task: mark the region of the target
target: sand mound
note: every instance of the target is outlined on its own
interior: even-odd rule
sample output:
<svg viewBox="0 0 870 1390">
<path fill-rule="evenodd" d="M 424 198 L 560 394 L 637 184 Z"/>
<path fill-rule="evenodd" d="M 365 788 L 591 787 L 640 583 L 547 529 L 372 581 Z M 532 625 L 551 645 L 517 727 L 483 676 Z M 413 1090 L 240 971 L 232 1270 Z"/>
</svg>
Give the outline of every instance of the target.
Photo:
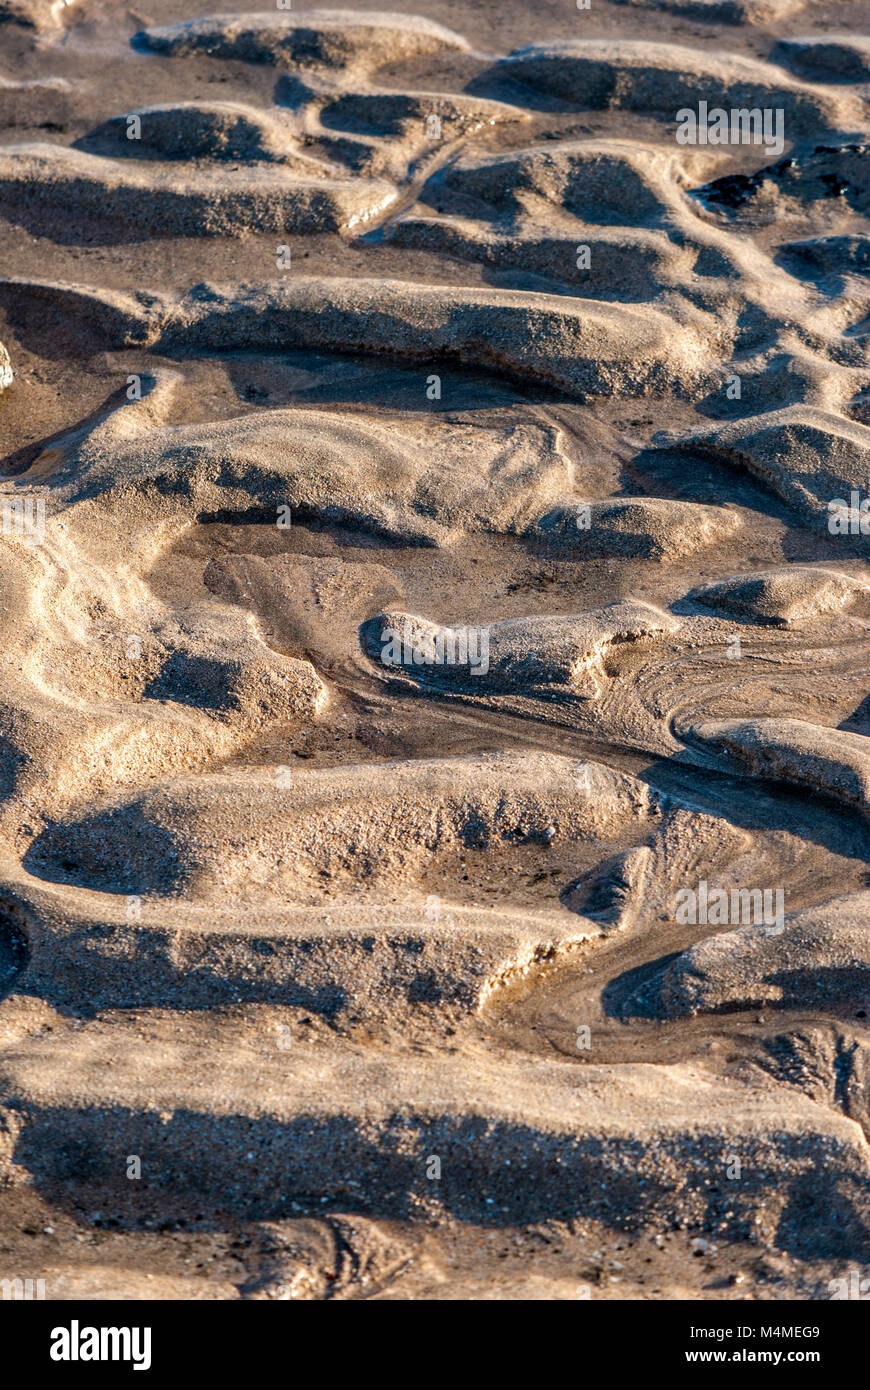
<svg viewBox="0 0 870 1390">
<path fill-rule="evenodd" d="M 690 436 L 686 442 L 749 471 L 811 523 L 827 522 L 852 505 L 850 493 L 865 489 L 870 428 L 842 417 L 810 406 L 796 405 L 720 426 L 711 431 Z"/>
<path fill-rule="evenodd" d="M 135 36 L 134 43 L 153 52 L 178 56 L 202 52 L 211 56 L 253 62 L 314 65 L 329 68 L 359 68 L 366 70 L 424 55 L 467 50 L 468 45 L 462 37 L 426 18 L 379 11 L 334 10 L 310 10 L 298 15 L 269 13 L 209 16 L 164 27 L 147 28 Z"/>
<path fill-rule="evenodd" d="M 83 1207 L 133 1211 L 160 1189 L 196 1199 L 199 1211 L 231 1210 L 234 1215 L 282 1216 L 287 1200 L 311 1192 L 311 1172 L 317 1171 L 317 1192 L 333 1202 L 348 1202 L 362 1188 L 370 1215 L 387 1203 L 424 1197 L 461 1219 L 510 1222 L 598 1215 L 623 1230 L 677 1219 L 736 1235 L 753 1227 L 776 1231 L 781 1245 L 830 1250 L 832 1237 L 799 1220 L 808 1196 L 838 1218 L 833 1224 L 841 1250 L 866 1249 L 867 1148 L 859 1125 L 793 1091 L 711 1080 L 697 1066 L 585 1066 L 582 1070 L 529 1058 L 498 1059 L 482 1050 L 465 1058 L 365 1055 L 350 1047 L 294 1045 L 295 1065 L 256 1042 L 238 1040 L 214 1053 L 195 1038 L 159 1032 L 160 1046 L 144 1050 L 138 1040 L 117 1039 L 109 1069 L 95 1046 L 97 1035 L 33 1038 L 9 1050 L 3 1064 L 3 1096 L 12 1124 L 2 1161 L 9 1178 L 26 1172 L 38 1189 L 55 1195 L 72 1190 Z M 710 1190 L 710 1172 L 723 1170 L 739 1157 L 742 1177 L 717 1196 Z M 147 1181 L 132 1184 L 124 1177 L 128 1153 L 149 1154 Z M 435 1191 L 425 1175 L 429 1156 L 440 1156 L 442 1177 Z"/>
<path fill-rule="evenodd" d="M 0 624 L 5 655 L 4 684 L 10 717 L 5 720 L 2 765 L 6 821 L 26 803 L 36 818 L 80 795 L 152 776 L 160 766 L 190 771 L 216 758 L 223 758 L 262 737 L 265 730 L 313 724 L 326 703 L 327 690 L 308 662 L 280 655 L 262 640 L 251 617 L 203 592 L 166 604 L 143 579 L 163 548 L 190 527 L 181 485 L 174 506 L 154 478 L 152 492 L 112 470 L 112 450 L 129 449 L 136 428 L 127 431 L 125 408 L 93 428 L 74 431 L 40 456 L 34 468 L 0 486 L 4 530 L 4 608 Z M 174 376 L 164 372 L 150 393 L 128 407 L 135 421 L 140 412 L 147 422 L 172 393 Z M 87 470 L 91 458 L 97 472 L 93 487 L 74 477 L 80 463 Z M 123 558 L 119 560 L 117 538 L 120 528 L 125 538 Z"/>
<path fill-rule="evenodd" d="M 327 691 L 308 661 L 279 656 L 263 640 L 250 621 L 236 611 L 214 603 L 192 604 L 185 610 L 167 614 L 143 596 L 136 632 L 126 637 L 116 631 L 111 642 L 88 654 L 89 632 L 82 631 L 80 644 L 58 641 L 64 656 L 54 652 L 45 664 L 44 673 L 51 672 L 52 694 L 72 700 L 74 693 L 88 687 L 95 702 L 113 702 L 116 715 L 119 705 L 160 702 L 163 714 L 179 713 L 172 706 L 183 706 L 232 725 L 237 731 L 259 729 L 272 722 L 288 724 L 313 720 L 326 703 Z M 76 599 L 64 592 L 53 595 L 61 613 Z M 92 603 L 105 576 L 93 574 Z M 83 517 L 80 522 L 84 531 L 89 523 Z"/>
<path fill-rule="evenodd" d="M 864 36 L 847 34 L 839 35 L 830 34 L 823 37 L 791 37 L 778 40 L 771 51 L 771 61 L 780 63 L 792 69 L 801 76 L 816 81 L 830 82 L 834 81 L 865 82 L 870 79 L 870 39 Z"/>
<path fill-rule="evenodd" d="M 145 698 L 185 705 L 234 719 L 238 716 L 261 727 L 265 721 L 288 724 L 301 719 L 313 719 L 326 702 L 326 690 L 307 661 L 286 660 L 273 654 L 250 634 L 242 642 L 230 623 L 223 642 L 216 638 L 217 624 L 213 616 L 210 622 L 189 623 L 175 639 L 170 652 L 161 660 L 156 672 L 143 682 L 142 694 Z M 134 681 L 139 674 L 141 663 L 137 662 Z M 132 695 L 136 686 L 130 684 L 127 694 Z"/>
<path fill-rule="evenodd" d="M 530 116 L 523 109 L 472 95 L 409 90 L 398 92 L 361 88 L 337 94 L 330 91 L 317 98 L 316 90 L 307 105 L 317 105 L 320 124 L 328 130 L 406 139 L 413 133 L 431 143 L 436 140 L 449 140 L 508 122 L 527 122 Z M 440 133 L 426 133 L 427 122 L 433 125 L 436 117 Z"/>
<path fill-rule="evenodd" d="M 147 512 L 138 518 L 141 531 L 129 527 L 127 562 L 119 565 L 115 532 L 89 508 L 67 507 L 62 525 L 47 508 L 45 540 L 33 545 L 7 537 L 2 633 L 9 714 L 5 721 L 2 766 L 5 822 L 43 816 L 83 794 L 100 792 L 155 775 L 159 767 L 190 771 L 256 741 L 270 727 L 287 729 L 313 723 L 326 703 L 328 692 L 308 662 L 277 655 L 258 635 L 246 614 L 208 599 L 174 611 L 157 599 L 135 572 L 160 531 L 149 526 Z M 68 555 L 88 556 L 81 573 L 69 575 Z M 15 496 L 6 489 L 2 503 L 5 514 Z"/>
<path fill-rule="evenodd" d="M 609 499 L 588 503 L 580 502 L 554 509 L 541 518 L 535 529 L 540 534 L 555 537 L 577 549 L 584 556 L 613 556 L 664 559 L 695 552 L 734 533 L 741 524 L 739 515 L 731 510 L 659 498 L 632 497 Z"/>
<path fill-rule="evenodd" d="M 747 58 L 697 50 L 674 44 L 649 42 L 642 40 L 576 40 L 537 43 L 515 50 L 499 63 L 494 73 L 583 108 L 613 108 L 666 115 L 673 119 L 678 109 L 704 101 L 712 107 L 773 107 L 784 110 L 787 130 L 798 136 L 822 129 L 848 128 L 859 123 L 859 106 L 849 98 L 792 82 L 774 65 Z"/>
<path fill-rule="evenodd" d="M 696 257 L 692 247 L 675 244 L 663 232 L 641 228 L 616 228 L 585 226 L 570 235 L 556 236 L 538 232 L 528 225 L 513 228 L 505 235 L 480 221 L 455 217 L 429 217 L 410 214 L 389 223 L 386 235 L 397 245 L 438 253 L 468 262 L 546 275 L 588 298 L 645 302 L 660 298 L 666 287 L 685 285 Z M 578 267 L 578 243 L 588 249 L 589 269 Z"/>
<path fill-rule="evenodd" d="M 23 331 L 36 323 L 44 333 L 54 333 L 59 320 L 87 341 L 106 349 L 148 345 L 155 337 L 160 316 L 168 310 L 168 304 L 161 296 L 135 290 L 128 292 L 12 277 L 0 281 L 0 301 Z"/>
<path fill-rule="evenodd" d="M 691 18 L 738 25 L 746 23 L 766 25 L 803 8 L 807 0 L 619 0 L 619 3 L 631 4 L 644 9 L 661 9 Z"/>
<path fill-rule="evenodd" d="M 604 678 L 602 663 L 611 646 L 675 631 L 680 625 L 667 614 L 644 603 L 624 602 L 578 616 L 534 617 L 497 622 L 483 629 L 464 627 L 449 628 L 399 610 L 383 613 L 368 624 L 363 641 L 373 660 L 389 672 L 398 671 L 418 681 L 459 685 L 477 693 L 506 690 L 550 694 L 560 688 L 577 697 L 597 698 L 599 680 Z"/>
<path fill-rule="evenodd" d="M 616 223 L 620 226 L 660 221 L 671 208 L 681 204 L 680 186 L 688 183 L 693 162 L 698 170 L 710 164 L 710 154 L 689 156 L 676 148 L 672 154 L 653 146 L 643 147 L 632 141 L 611 141 L 552 143 L 531 149 L 486 156 L 463 155 L 433 178 L 430 198 L 444 204 L 443 189 L 491 208 L 497 216 L 513 220 L 520 214 L 551 219 L 554 206 L 590 223 Z"/>
<path fill-rule="evenodd" d="M 274 523 L 281 509 L 369 529 L 386 536 L 415 543 L 439 544 L 466 530 L 519 531 L 573 484 L 573 469 L 561 447 L 557 429 L 533 425 L 495 429 L 440 423 L 433 428 L 427 418 L 383 420 L 347 413 L 306 410 L 271 410 L 202 425 L 160 426 L 148 415 L 149 396 L 141 402 L 120 407 L 81 438 L 73 436 L 36 467 L 38 476 L 50 465 L 52 486 L 65 502 L 87 502 L 105 514 L 128 515 L 130 491 L 134 488 L 144 509 L 131 525 L 152 529 L 159 523 L 176 530 L 187 525 L 192 514 L 203 520 L 258 514 Z"/>
<path fill-rule="evenodd" d="M 401 902 L 388 901 L 382 891 L 333 895 L 325 878 L 293 904 L 237 883 L 224 895 L 184 901 L 184 927 L 178 928 L 178 898 L 141 898 L 135 924 L 125 919 L 126 899 L 29 878 L 26 895 L 38 904 L 21 942 L 21 956 L 9 961 L 8 984 L 61 1009 L 74 1008 L 84 992 L 94 1009 L 215 1009 L 234 1004 L 300 1009 L 332 1022 L 368 1020 L 392 1028 L 414 1025 L 422 1010 L 430 1021 L 467 1019 L 506 984 L 558 961 L 602 933 L 601 924 L 552 903 L 534 904 L 518 891 L 480 905 L 461 901 L 436 879 L 420 888 L 405 883 Z M 505 883 L 505 863 L 487 854 L 478 874 Z M 525 852 L 530 864 L 540 864 L 541 847 L 530 843 Z M 593 848 L 572 843 L 571 852 L 588 859 Z"/>
<path fill-rule="evenodd" d="M 19 204 L 28 214 L 49 210 L 67 219 L 106 220 L 135 228 L 137 232 L 164 235 L 240 235 L 245 232 L 287 231 L 295 234 L 343 230 L 364 223 L 389 205 L 396 193 L 385 183 L 348 182 L 341 179 L 289 178 L 283 169 L 265 164 L 237 171 L 214 170 L 204 166 L 171 168 L 162 162 L 145 167 L 127 160 L 112 160 L 57 146 L 22 144 L 0 152 L 0 185 L 12 205 Z"/>
<path fill-rule="evenodd" d="M 291 166 L 295 172 L 308 175 L 309 179 L 335 177 L 336 171 L 301 152 L 289 124 L 276 114 L 233 102 L 181 102 L 172 104 L 141 107 L 103 122 L 77 144 L 80 148 L 93 153 L 121 158 L 185 160 L 202 159 L 249 162 L 262 161 Z M 130 130 L 137 130 L 138 134 L 131 139 Z"/>
<path fill-rule="evenodd" d="M 858 593 L 866 591 L 866 584 L 848 575 L 822 568 L 795 565 L 780 569 L 740 575 L 694 588 L 686 597 L 709 608 L 739 614 L 757 622 L 786 626 L 815 618 L 823 614 L 841 611 Z"/>
<path fill-rule="evenodd" d="M 396 354 L 413 360 L 443 358 L 550 383 L 582 399 L 598 395 L 635 395 L 658 391 L 691 392 L 700 378 L 712 370 L 710 352 L 700 332 L 687 324 L 675 338 L 669 317 L 645 306 L 636 308 L 527 292 L 427 286 L 388 280 L 312 279 L 224 289 L 203 283 L 175 303 L 154 295 L 134 295 L 41 282 L 10 280 L 0 282 L 0 299 L 19 305 L 32 298 L 60 306 L 82 324 L 99 327 L 104 348 L 142 343 L 163 349 L 207 351 L 304 348 Z"/>
<path fill-rule="evenodd" d="M 577 396 L 645 393 L 654 390 L 686 391 L 704 368 L 707 353 L 699 335 L 687 329 L 675 340 L 667 318 L 654 311 L 522 292 L 413 285 L 392 281 L 298 279 L 291 283 L 223 291 L 210 288 L 194 291 L 167 317 L 160 340 L 165 344 L 209 349 L 298 345 L 389 353 L 427 358 L 444 357 L 549 382 Z"/>
<path fill-rule="evenodd" d="M 566 884 L 601 853 L 595 842 L 544 837 L 458 850 L 462 859 L 436 852 L 430 866 L 419 860 L 420 882 L 408 877 L 399 896 L 394 874 L 370 883 L 365 859 L 360 861 L 358 882 L 324 871 L 303 890 L 299 879 L 289 900 L 286 879 L 277 878 L 267 892 L 259 882 L 249 891 L 244 880 L 228 881 L 221 893 L 180 900 L 177 896 L 139 897 L 132 920 L 127 898 L 71 885 L 72 867 L 63 870 L 63 883 L 19 874 L 17 887 L 28 900 L 26 915 L 4 906 L 15 934 L 8 937 L 9 984 L 59 1009 L 75 1009 L 84 994 L 94 1010 L 149 1008 L 208 1010 L 238 1003 L 304 1011 L 341 1024 L 367 1019 L 390 1029 L 416 1027 L 421 1010 L 429 1022 L 467 1019 L 506 986 L 561 962 L 580 947 L 626 925 L 631 904 L 607 917 L 562 904 L 555 892 L 543 898 L 539 886 L 542 862 Z M 295 764 L 274 769 L 286 796 L 311 775 Z M 640 819 L 615 831 L 617 838 L 647 830 Z M 595 769 L 579 765 L 591 791 L 597 788 Z M 463 893 L 462 873 L 475 881 L 473 891 Z"/>
<path fill-rule="evenodd" d="M 754 776 L 786 781 L 812 788 L 846 804 L 865 810 L 870 806 L 870 740 L 860 735 L 792 719 L 761 719 L 706 721 L 692 726 L 691 736 L 724 749 Z"/>
<path fill-rule="evenodd" d="M 502 753 L 473 758 L 393 763 L 385 780 L 382 767 L 346 767 L 294 777 L 289 788 L 262 773 L 197 779 L 150 791 L 80 819 L 53 826 L 36 841 L 27 859 L 32 871 L 52 879 L 69 879 L 95 889 L 122 883 L 126 893 L 187 891 L 214 896 L 239 883 L 280 895 L 319 885 L 325 875 L 334 887 L 415 880 L 436 855 L 493 847 L 503 840 L 517 843 L 596 839 L 651 813 L 657 799 L 641 782 L 601 767 L 588 767 L 579 784 L 578 764 L 561 756 Z"/>
<path fill-rule="evenodd" d="M 809 997 L 815 1007 L 859 1001 L 870 1004 L 870 894 L 865 893 L 834 899 L 826 904 L 787 915 L 784 925 L 752 925 L 710 937 L 680 955 L 668 968 L 662 983 L 662 999 L 669 1017 L 770 1006 L 780 1008 L 800 1008 Z"/>
</svg>

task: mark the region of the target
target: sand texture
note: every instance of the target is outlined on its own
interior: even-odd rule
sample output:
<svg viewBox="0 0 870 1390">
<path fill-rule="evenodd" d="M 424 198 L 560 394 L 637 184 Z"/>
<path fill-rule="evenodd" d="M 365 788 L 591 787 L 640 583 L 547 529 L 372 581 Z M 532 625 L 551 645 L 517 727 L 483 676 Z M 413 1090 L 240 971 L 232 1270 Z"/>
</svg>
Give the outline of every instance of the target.
<svg viewBox="0 0 870 1390">
<path fill-rule="evenodd" d="M 860 0 L 593 0 L 593 6 L 439 3 L 420 14 L 350 7 L 198 14 L 174 0 L 135 9 L 94 1 L 0 0 L 0 1280 L 41 1279 L 54 1300 L 820 1300 L 870 1256 L 870 7 Z M 698 137 L 721 107 L 726 139 Z"/>
</svg>

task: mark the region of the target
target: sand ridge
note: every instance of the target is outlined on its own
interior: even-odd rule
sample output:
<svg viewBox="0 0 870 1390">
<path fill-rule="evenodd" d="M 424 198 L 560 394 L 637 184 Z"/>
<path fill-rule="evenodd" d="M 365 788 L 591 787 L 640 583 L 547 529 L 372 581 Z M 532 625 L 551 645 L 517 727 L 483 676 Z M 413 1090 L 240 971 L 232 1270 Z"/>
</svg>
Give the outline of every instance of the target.
<svg viewBox="0 0 870 1390">
<path fill-rule="evenodd" d="M 774 1260 L 776 1297 L 811 1297 L 870 1252 L 868 1004 L 868 444 L 866 46 L 835 7 L 780 0 L 604 0 L 593 13 L 440 5 L 424 16 L 351 7 L 194 16 L 162 0 L 148 15 L 13 1 L 0 8 L 0 231 L 9 250 L 0 284 L 0 571 L 0 1205 L 17 1261 L 34 1212 L 64 1239 L 37 1256 L 55 1298 L 577 1298 L 593 1237 L 628 1269 L 595 1279 L 595 1297 L 768 1297 Z M 779 111 L 784 148 L 679 142 L 677 111 L 700 104 Z M 663 1247 L 682 1232 L 723 1252 L 674 1273 Z M 107 1238 L 105 1262 L 75 1253 L 97 1228 Z M 539 1254 L 543 1230 L 558 1231 L 565 1259 Z M 173 1254 L 185 1229 L 196 1273 Z M 127 1180 L 128 1154 L 142 1155 L 142 1181 Z"/>
</svg>

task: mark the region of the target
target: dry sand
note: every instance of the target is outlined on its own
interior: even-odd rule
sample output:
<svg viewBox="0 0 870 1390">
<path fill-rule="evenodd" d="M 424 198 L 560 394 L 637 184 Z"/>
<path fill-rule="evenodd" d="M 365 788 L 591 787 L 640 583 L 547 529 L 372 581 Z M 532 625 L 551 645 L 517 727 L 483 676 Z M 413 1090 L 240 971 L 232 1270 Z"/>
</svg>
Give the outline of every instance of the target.
<svg viewBox="0 0 870 1390">
<path fill-rule="evenodd" d="M 161 0 L 140 11 L 95 1 L 0 0 L 0 580 L 0 1279 L 44 1278 L 51 1299 L 827 1299 L 832 1280 L 870 1263 L 870 662 L 870 186 L 867 139 L 870 6 L 809 0 L 592 0 L 592 6 L 437 3 L 424 15 L 346 8 L 200 15 Z M 783 145 L 679 143 L 676 112 L 702 104 L 780 113 Z"/>
</svg>

